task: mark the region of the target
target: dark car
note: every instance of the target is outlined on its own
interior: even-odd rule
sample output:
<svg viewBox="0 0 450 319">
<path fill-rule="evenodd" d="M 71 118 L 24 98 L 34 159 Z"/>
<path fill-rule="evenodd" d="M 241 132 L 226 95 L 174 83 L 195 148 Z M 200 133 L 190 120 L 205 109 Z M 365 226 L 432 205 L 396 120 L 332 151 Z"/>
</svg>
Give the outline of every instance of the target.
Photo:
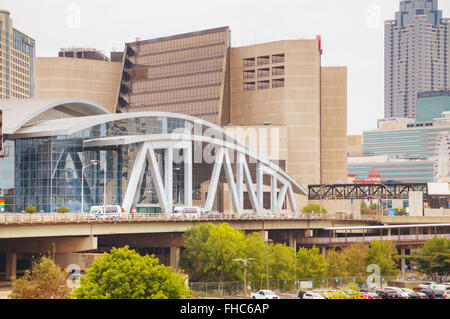
<svg viewBox="0 0 450 319">
<path fill-rule="evenodd" d="M 444 294 L 444 292 L 442 291 L 430 289 L 422 289 L 421 292 L 426 294 L 430 299 L 445 299 Z"/>
<path fill-rule="evenodd" d="M 378 290 L 376 292 L 377 296 L 378 295 L 383 299 L 400 299 L 400 297 L 398 293 L 394 291 Z"/>
<path fill-rule="evenodd" d="M 299 299 L 303 299 L 303 297 L 306 292 L 307 291 L 299 291 L 298 296 Z"/>
</svg>

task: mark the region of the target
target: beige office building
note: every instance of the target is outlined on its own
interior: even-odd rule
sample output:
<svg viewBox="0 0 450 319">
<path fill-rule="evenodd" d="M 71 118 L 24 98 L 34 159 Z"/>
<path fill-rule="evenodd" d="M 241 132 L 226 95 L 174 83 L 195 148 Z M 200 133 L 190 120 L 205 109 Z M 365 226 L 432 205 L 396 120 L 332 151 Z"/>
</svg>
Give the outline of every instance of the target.
<svg viewBox="0 0 450 319">
<path fill-rule="evenodd" d="M 162 111 L 188 114 L 208 121 L 218 125 L 224 125 L 228 124 L 229 105 L 227 85 L 228 81 L 228 57 L 230 45 L 230 31 L 228 27 L 219 28 L 130 43 L 126 44 L 123 60 L 123 75 L 121 83 L 117 110 L 121 112 Z"/>
<path fill-rule="evenodd" d="M 109 110 L 114 113 L 116 109 L 117 92 L 122 71 L 122 65 L 118 62 L 110 62 L 107 57 L 101 58 L 101 53 L 97 52 L 93 49 L 74 49 L 72 50 L 65 49 L 60 52 L 65 54 L 60 57 L 40 57 L 35 59 L 35 70 L 36 98 L 46 99 L 55 98 L 81 98 L 97 102 Z M 76 53 L 70 55 L 70 58 L 68 53 Z"/>
<path fill-rule="evenodd" d="M 321 67 L 321 53 L 318 40 L 313 40 L 292 40 L 253 45 L 231 49 L 230 121 L 233 125 L 246 126 L 263 125 L 285 126 L 287 130 L 287 147 L 286 170 L 304 186 L 325 183 L 335 183 L 346 180 L 347 172 L 346 150 L 347 146 L 347 75 L 345 67 Z"/>
</svg>

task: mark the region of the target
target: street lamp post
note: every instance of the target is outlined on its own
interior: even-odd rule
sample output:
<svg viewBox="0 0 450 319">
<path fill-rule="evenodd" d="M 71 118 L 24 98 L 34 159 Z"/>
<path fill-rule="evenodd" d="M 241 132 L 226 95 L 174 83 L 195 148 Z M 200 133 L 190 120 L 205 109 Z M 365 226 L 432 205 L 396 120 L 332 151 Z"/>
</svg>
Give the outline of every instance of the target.
<svg viewBox="0 0 450 319">
<path fill-rule="evenodd" d="M 268 257 L 268 242 L 270 242 L 273 240 L 268 239 L 266 240 L 265 241 L 266 257 L 266 276 L 267 290 L 271 289 L 270 288 L 269 281 L 269 274 Z"/>
<path fill-rule="evenodd" d="M 91 160 L 91 163 L 87 165 L 82 167 L 82 175 L 81 182 L 82 186 L 81 193 L 81 200 L 82 198 L 81 205 L 81 213 L 84 213 L 84 170 L 89 167 L 93 165 L 98 165 L 99 162 L 96 160 Z"/>
<path fill-rule="evenodd" d="M 246 288 L 247 282 L 246 277 L 247 275 L 248 261 L 253 261 L 256 259 L 252 258 L 247 258 L 249 259 L 233 259 L 233 261 L 239 261 L 243 262 L 244 272 L 244 299 L 246 295 Z"/>
<path fill-rule="evenodd" d="M 387 211 L 387 204 L 388 194 L 388 190 L 387 185 L 384 184 L 380 182 L 379 184 L 384 187 L 385 191 L 385 197 L 386 213 Z M 381 205 L 381 216 L 385 215 L 384 214 L 383 207 L 385 205 Z"/>
<path fill-rule="evenodd" d="M 106 213 L 106 190 L 107 184 L 106 186 L 107 166 L 106 160 L 105 158 L 105 162 L 100 162 L 104 167 L 104 187 L 103 204 L 103 213 L 107 214 Z"/>
</svg>

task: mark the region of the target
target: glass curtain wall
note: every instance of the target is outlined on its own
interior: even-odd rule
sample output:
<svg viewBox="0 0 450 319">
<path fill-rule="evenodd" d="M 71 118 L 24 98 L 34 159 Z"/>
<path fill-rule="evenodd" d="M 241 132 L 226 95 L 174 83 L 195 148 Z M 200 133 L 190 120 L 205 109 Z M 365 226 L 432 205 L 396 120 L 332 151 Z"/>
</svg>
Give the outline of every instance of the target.
<svg viewBox="0 0 450 319">
<path fill-rule="evenodd" d="M 98 125 L 69 136 L 58 136 L 16 140 L 16 149 L 15 158 L 16 164 L 15 177 L 16 191 L 14 212 L 22 212 L 29 205 L 35 206 L 39 212 L 56 212 L 59 207 L 66 206 L 72 212 L 88 211 L 91 206 L 103 205 L 105 186 L 105 162 L 106 164 L 106 205 L 121 205 L 125 194 L 138 149 L 138 144 L 97 147 L 83 147 L 83 142 L 87 140 L 112 136 L 145 135 L 177 132 L 181 129 L 193 132 L 193 124 L 181 119 L 148 117 L 149 118 L 135 118 L 115 121 Z M 158 212 L 147 208 L 154 208 L 159 206 L 156 192 L 147 161 L 146 166 L 135 202 L 138 209 L 143 207 L 142 212 Z M 193 167 L 193 204 L 198 205 L 205 202 L 213 164 L 197 163 Z M 184 163 L 173 163 L 173 201 L 175 205 L 184 203 Z M 156 153 L 162 177 L 165 167 L 163 150 L 157 150 Z M 82 208 L 82 193 L 84 193 L 84 207 Z M 199 134 L 204 133 L 200 129 Z"/>
</svg>

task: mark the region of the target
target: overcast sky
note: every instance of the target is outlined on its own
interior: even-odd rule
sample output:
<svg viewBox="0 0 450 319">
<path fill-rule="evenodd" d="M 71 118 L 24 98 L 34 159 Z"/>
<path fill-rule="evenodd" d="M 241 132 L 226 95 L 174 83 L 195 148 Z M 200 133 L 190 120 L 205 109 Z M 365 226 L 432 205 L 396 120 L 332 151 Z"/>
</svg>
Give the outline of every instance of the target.
<svg viewBox="0 0 450 319">
<path fill-rule="evenodd" d="M 384 117 L 384 20 L 393 19 L 400 0 L 216 0 L 78 0 L 1 0 L 0 7 L 11 12 L 14 27 L 36 39 L 36 53 L 37 57 L 56 56 L 60 48 L 73 46 L 94 47 L 104 51 L 109 57 L 109 52 L 113 50 L 122 51 L 125 43 L 134 41 L 138 38 L 147 39 L 229 25 L 231 29 L 232 46 L 238 46 L 287 39 L 314 38 L 318 34 L 322 35 L 324 52 L 322 62 L 323 66 L 348 66 L 348 134 L 360 134 L 364 131 L 376 128 L 376 119 Z M 445 17 L 450 17 L 450 0 L 441 0 L 439 5 Z"/>
</svg>

